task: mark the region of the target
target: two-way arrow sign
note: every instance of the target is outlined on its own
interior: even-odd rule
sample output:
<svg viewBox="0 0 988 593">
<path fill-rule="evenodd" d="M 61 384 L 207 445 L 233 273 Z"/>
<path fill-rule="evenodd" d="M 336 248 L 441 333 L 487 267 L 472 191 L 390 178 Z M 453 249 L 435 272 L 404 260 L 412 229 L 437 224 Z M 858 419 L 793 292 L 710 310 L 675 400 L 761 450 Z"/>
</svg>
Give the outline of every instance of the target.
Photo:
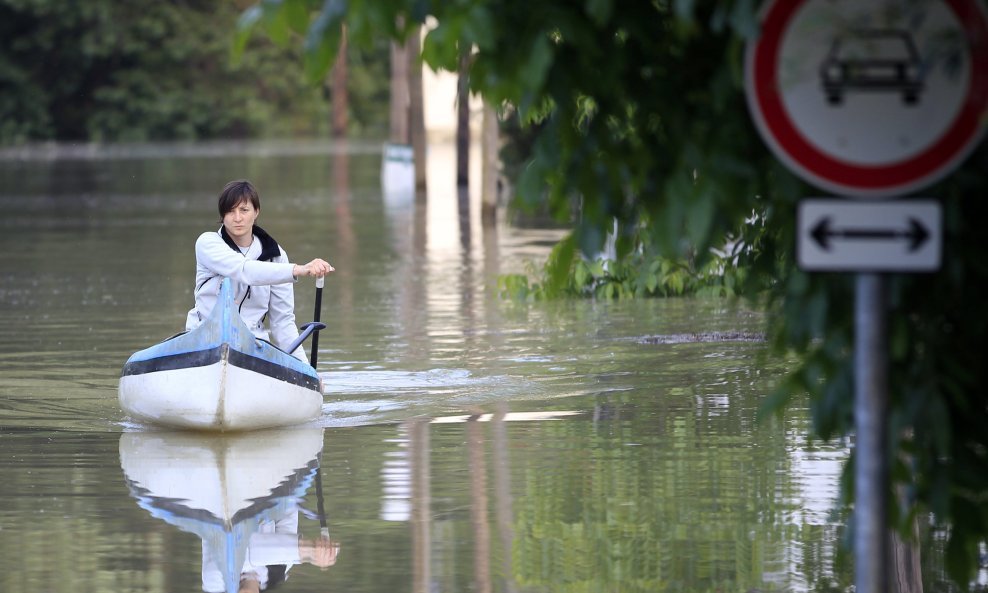
<svg viewBox="0 0 988 593">
<path fill-rule="evenodd" d="M 939 203 L 929 200 L 872 201 L 867 202 L 833 199 L 811 199 L 800 202 L 798 213 L 797 261 L 801 268 L 808 271 L 858 271 L 929 272 L 939 269 L 941 256 L 941 209 Z"/>
<path fill-rule="evenodd" d="M 929 237 L 930 233 L 922 222 L 911 216 L 908 220 L 908 229 L 897 229 L 886 226 L 871 228 L 850 227 L 842 229 L 832 229 L 830 216 L 825 216 L 812 228 L 811 235 L 822 249 L 827 250 L 831 249 L 831 237 L 849 239 L 883 241 L 893 241 L 900 238 L 908 239 L 908 251 L 913 252 L 922 246 Z"/>
</svg>

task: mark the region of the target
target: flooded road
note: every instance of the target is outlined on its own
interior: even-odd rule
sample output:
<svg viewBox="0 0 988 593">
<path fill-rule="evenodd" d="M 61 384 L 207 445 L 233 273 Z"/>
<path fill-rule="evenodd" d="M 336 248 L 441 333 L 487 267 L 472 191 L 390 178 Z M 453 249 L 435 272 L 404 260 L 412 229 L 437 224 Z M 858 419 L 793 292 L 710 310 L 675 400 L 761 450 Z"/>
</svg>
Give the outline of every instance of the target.
<svg viewBox="0 0 988 593">
<path fill-rule="evenodd" d="M 84 149 L 10 154 L 0 164 L 0 591 L 153 592 L 236 590 L 240 580 L 292 592 L 767 591 L 842 591 L 849 583 L 848 571 L 833 564 L 843 529 L 830 514 L 847 445 L 810 442 L 808 409 L 799 401 L 783 415 L 760 421 L 757 409 L 786 369 L 758 341 L 729 339 L 762 331 L 762 314 L 734 301 L 697 299 L 523 303 L 500 300 L 495 291 L 497 274 L 523 271 L 526 261 L 540 261 L 560 234 L 552 230 L 481 226 L 477 199 L 460 199 L 453 185 L 452 149 L 437 146 L 432 153 L 427 203 L 381 192 L 379 145 L 249 145 Z M 230 437 L 166 432 L 131 421 L 116 406 L 119 369 L 130 354 L 179 331 L 193 302 L 194 241 L 201 232 L 219 227 L 214 198 L 227 180 L 249 177 L 262 193 L 260 224 L 280 241 L 295 262 L 323 256 L 337 267 L 324 292 L 318 369 L 328 389 L 321 419 L 305 427 Z M 303 279 L 295 288 L 298 323 L 311 319 L 315 285 Z M 697 343 L 681 337 L 699 332 L 710 338 Z"/>
</svg>

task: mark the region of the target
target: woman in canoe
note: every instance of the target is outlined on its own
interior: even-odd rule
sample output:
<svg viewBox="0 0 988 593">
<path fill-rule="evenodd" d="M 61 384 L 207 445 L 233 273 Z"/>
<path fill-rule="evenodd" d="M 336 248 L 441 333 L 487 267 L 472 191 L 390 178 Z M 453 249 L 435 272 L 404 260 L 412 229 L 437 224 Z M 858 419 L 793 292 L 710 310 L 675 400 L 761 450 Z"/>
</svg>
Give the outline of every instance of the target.
<svg viewBox="0 0 988 593">
<path fill-rule="evenodd" d="M 303 265 L 291 263 L 284 249 L 266 232 L 255 224 L 260 211 L 259 193 L 248 180 L 228 182 L 218 197 L 218 210 L 223 224 L 218 231 L 203 233 L 195 243 L 196 263 L 195 306 L 187 315 L 186 330 L 191 330 L 207 319 L 216 302 L 222 280 L 225 276 L 232 280 L 235 298 L 241 316 L 254 335 L 285 349 L 299 336 L 294 313 L 294 281 L 301 276 L 321 277 L 335 270 L 326 260 L 317 258 Z M 302 346 L 291 353 L 301 360 L 308 362 Z M 270 328 L 265 328 L 266 319 Z"/>
</svg>

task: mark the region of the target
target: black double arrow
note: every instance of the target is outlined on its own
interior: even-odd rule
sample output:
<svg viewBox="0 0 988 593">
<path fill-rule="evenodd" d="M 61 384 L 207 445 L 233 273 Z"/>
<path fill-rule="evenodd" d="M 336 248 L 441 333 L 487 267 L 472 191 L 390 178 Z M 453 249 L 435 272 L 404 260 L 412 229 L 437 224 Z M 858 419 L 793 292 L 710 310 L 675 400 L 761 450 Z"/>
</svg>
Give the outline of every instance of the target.
<svg viewBox="0 0 988 593">
<path fill-rule="evenodd" d="M 868 228 L 856 227 L 858 228 L 831 229 L 831 217 L 824 217 L 814 225 L 810 234 L 823 250 L 829 250 L 832 238 L 838 238 L 860 240 L 884 241 L 902 239 L 907 239 L 909 243 L 909 251 L 913 252 L 920 248 L 929 238 L 930 233 L 922 223 L 913 217 L 908 218 L 909 229 Z"/>
</svg>

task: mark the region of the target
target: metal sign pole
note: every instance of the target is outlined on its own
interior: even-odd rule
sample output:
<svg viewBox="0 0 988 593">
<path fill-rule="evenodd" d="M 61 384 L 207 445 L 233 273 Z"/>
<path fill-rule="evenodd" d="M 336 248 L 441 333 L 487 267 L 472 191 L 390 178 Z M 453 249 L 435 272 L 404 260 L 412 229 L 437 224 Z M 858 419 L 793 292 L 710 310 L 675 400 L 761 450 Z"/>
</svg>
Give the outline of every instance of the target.
<svg viewBox="0 0 988 593">
<path fill-rule="evenodd" d="M 858 273 L 855 282 L 855 397 L 854 410 L 856 439 L 855 450 L 855 466 L 854 551 L 856 566 L 856 592 L 861 593 L 884 593 L 887 589 L 887 541 L 888 533 L 885 489 L 888 475 L 886 425 L 888 395 L 887 378 L 887 341 L 886 278 L 877 273 Z"/>
</svg>

